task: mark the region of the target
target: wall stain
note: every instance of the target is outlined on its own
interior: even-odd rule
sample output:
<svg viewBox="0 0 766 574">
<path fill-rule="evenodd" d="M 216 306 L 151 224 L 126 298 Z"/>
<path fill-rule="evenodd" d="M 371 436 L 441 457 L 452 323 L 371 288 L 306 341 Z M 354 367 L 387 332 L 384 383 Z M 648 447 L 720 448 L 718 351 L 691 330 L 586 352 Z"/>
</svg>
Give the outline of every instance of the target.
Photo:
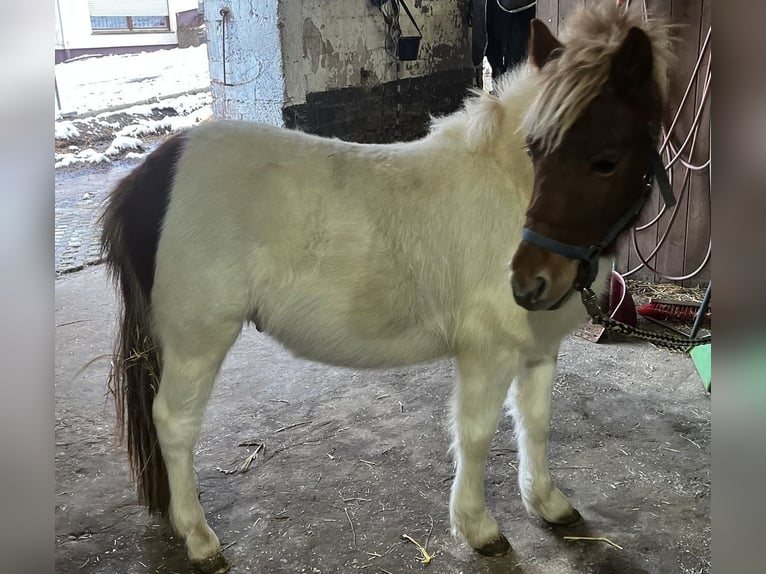
<svg viewBox="0 0 766 574">
<path fill-rule="evenodd" d="M 390 82 L 397 78 L 404 79 L 470 67 L 470 49 L 468 29 L 463 19 L 465 0 L 454 3 L 444 3 L 431 0 L 406 0 L 423 34 L 418 60 L 405 62 L 398 61 L 385 51 L 385 25 L 379 12 L 368 3 L 320 3 L 322 7 L 296 0 L 279 0 L 279 18 L 277 22 L 283 53 L 286 80 L 285 89 L 286 99 L 291 102 L 305 102 L 308 94 L 354 87 L 369 90 L 380 84 Z M 405 14 L 400 14 L 403 35 L 414 35 L 416 31 Z M 236 0 L 246 2 L 253 0 Z"/>
<path fill-rule="evenodd" d="M 438 60 L 452 61 L 459 58 L 461 53 L 460 46 L 446 43 L 432 45 L 431 51 L 432 57 Z"/>
<path fill-rule="evenodd" d="M 323 39 L 320 31 L 310 18 L 304 18 L 302 38 L 303 40 L 303 55 L 310 63 L 312 72 L 316 73 L 319 67 L 322 50 Z"/>
</svg>

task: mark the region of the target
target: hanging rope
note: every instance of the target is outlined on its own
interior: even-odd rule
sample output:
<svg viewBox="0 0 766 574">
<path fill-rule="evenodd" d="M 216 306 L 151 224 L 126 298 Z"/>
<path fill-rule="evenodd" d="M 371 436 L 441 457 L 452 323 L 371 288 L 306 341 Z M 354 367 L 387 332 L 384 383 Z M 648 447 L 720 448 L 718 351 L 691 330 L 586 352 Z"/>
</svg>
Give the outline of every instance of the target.
<svg viewBox="0 0 766 574">
<path fill-rule="evenodd" d="M 712 60 L 711 37 L 712 27 L 709 27 L 700 48 L 696 62 L 670 125 L 663 132 L 663 140 L 660 151 L 664 158 L 666 169 L 672 184 L 674 179 L 674 167 L 677 163 L 682 171 L 678 201 L 666 221 L 664 229 L 660 229 L 660 223 L 667 210 L 663 204 L 658 213 L 647 222 L 637 226 L 631 230 L 631 243 L 640 263 L 621 275 L 628 277 L 645 268 L 661 278 L 672 281 L 683 281 L 693 278 L 703 270 L 710 260 L 712 249 L 712 239 L 709 234 L 706 252 L 702 260 L 693 271 L 681 274 L 673 274 L 659 269 L 652 262 L 666 241 L 680 213 L 684 198 L 690 188 L 690 180 L 693 173 L 708 172 L 707 204 L 708 208 L 707 217 L 710 222 L 710 191 L 712 187 L 710 179 L 712 165 L 710 139 L 712 133 L 709 129 L 706 139 L 707 149 L 707 157 L 698 164 L 693 161 L 698 149 L 700 129 L 704 112 L 710 103 L 711 67 Z M 679 126 L 679 121 L 684 111 L 693 106 L 694 88 L 704 78 L 702 90 L 691 124 L 684 133 Z M 659 239 L 648 255 L 643 253 L 638 243 L 637 233 L 646 231 L 653 228 L 658 230 Z M 644 17 L 648 14 L 646 0 L 641 0 Z M 707 61 L 703 77 L 699 79 L 702 63 Z M 630 0 L 617 2 L 627 9 L 630 5 Z M 681 141 L 680 145 L 674 145 L 674 141 Z"/>
<path fill-rule="evenodd" d="M 401 28 L 399 22 L 400 7 L 398 0 L 392 0 L 387 2 L 383 2 L 378 5 L 379 10 L 383 16 L 386 27 L 384 42 L 385 49 L 389 56 L 395 60 L 397 59 L 397 47 L 399 38 L 401 35 Z"/>
</svg>

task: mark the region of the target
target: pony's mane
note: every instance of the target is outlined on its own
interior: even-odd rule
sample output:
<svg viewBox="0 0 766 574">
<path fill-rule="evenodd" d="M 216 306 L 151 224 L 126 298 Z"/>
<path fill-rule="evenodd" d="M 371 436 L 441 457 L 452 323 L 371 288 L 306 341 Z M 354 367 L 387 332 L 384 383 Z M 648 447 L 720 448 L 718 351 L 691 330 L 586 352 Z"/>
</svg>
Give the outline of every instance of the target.
<svg viewBox="0 0 766 574">
<path fill-rule="evenodd" d="M 538 84 L 536 76 L 527 62 L 505 73 L 497 90 L 502 96 L 490 94 L 478 88 L 471 88 L 461 110 L 447 116 L 431 118 L 431 133 L 454 138 L 467 143 L 470 150 L 488 153 L 496 151 L 496 136 L 501 135 L 518 141 L 518 151 L 522 150 L 524 143 L 517 131 L 538 91 Z M 504 130 L 513 125 L 510 132 Z"/>
<path fill-rule="evenodd" d="M 621 8 L 612 0 L 598 6 L 582 5 L 570 15 L 560 40 L 565 46 L 560 55 L 550 61 L 534 75 L 538 76 L 539 92 L 528 109 L 521 126 L 526 135 L 538 142 L 544 150 L 551 151 L 560 144 L 565 134 L 592 100 L 601 92 L 609 76 L 613 58 L 632 27 L 640 28 L 649 38 L 652 46 L 654 79 L 660 91 L 663 102 L 667 101 L 668 66 L 672 57 L 671 52 L 670 26 L 664 22 L 643 16 L 640 8 Z M 498 90 L 501 100 L 508 83 L 502 81 Z"/>
</svg>

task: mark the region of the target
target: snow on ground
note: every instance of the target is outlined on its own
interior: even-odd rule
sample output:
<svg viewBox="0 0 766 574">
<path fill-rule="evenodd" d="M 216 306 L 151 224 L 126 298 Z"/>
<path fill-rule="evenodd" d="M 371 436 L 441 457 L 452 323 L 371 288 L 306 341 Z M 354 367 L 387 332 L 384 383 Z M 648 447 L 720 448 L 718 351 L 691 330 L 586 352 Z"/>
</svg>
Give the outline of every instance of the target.
<svg viewBox="0 0 766 574">
<path fill-rule="evenodd" d="M 66 140 L 74 138 L 80 136 L 79 130 L 69 121 L 63 121 L 59 122 L 56 122 L 55 129 L 55 139 L 60 140 Z"/>
<path fill-rule="evenodd" d="M 55 168 L 65 167 L 79 163 L 97 164 L 110 161 L 108 157 L 105 154 L 97 152 L 90 148 L 74 153 L 60 154 L 56 154 Z"/>
<path fill-rule="evenodd" d="M 210 92 L 201 93 L 165 99 L 155 104 L 143 104 L 115 112 L 105 112 L 94 116 L 77 119 L 67 122 L 57 122 L 56 133 L 57 152 L 55 156 L 55 168 L 67 167 L 81 163 L 96 163 L 105 162 L 122 157 L 126 159 L 141 159 L 144 153 L 135 153 L 145 149 L 143 138 L 165 134 L 190 127 L 212 116 Z M 67 129 L 62 128 L 57 124 L 73 124 Z M 77 137 L 62 137 L 77 132 Z M 74 141 L 81 145 L 73 145 Z"/>
<path fill-rule="evenodd" d="M 61 104 L 61 112 L 73 112 L 80 113 L 151 100 L 155 98 L 209 87 L 209 75 L 206 43 L 197 47 L 179 48 L 132 54 L 90 57 L 55 65 L 55 76 Z"/>
<path fill-rule="evenodd" d="M 139 150 L 143 149 L 143 143 L 140 139 L 133 137 L 121 135 L 118 135 L 113 141 L 104 153 L 108 156 L 113 156 L 121 154 L 122 151 L 127 150 Z"/>
<path fill-rule="evenodd" d="M 136 116 L 150 116 L 156 110 L 174 110 L 177 115 L 170 115 L 160 120 L 156 120 L 137 117 L 134 123 L 121 128 L 116 132 L 116 136 L 140 136 L 161 133 L 165 131 L 174 131 L 191 126 L 209 117 L 212 113 L 210 106 L 211 102 L 210 94 L 205 93 L 186 95 L 173 98 L 163 99 L 161 103 L 139 105 L 120 111 Z M 102 114 L 96 117 L 102 117 L 109 114 Z"/>
<path fill-rule="evenodd" d="M 63 112 L 68 111 L 67 102 L 71 102 L 69 109 L 78 112 L 78 117 L 69 120 L 59 119 L 55 125 L 55 168 L 67 167 L 83 163 L 98 163 L 120 158 L 131 159 L 143 158 L 146 147 L 142 138 L 162 135 L 192 126 L 212 116 L 206 46 L 202 45 L 196 48 L 174 49 L 125 55 L 91 57 L 57 65 L 56 73 Z M 105 108 L 113 111 L 96 112 Z"/>
</svg>

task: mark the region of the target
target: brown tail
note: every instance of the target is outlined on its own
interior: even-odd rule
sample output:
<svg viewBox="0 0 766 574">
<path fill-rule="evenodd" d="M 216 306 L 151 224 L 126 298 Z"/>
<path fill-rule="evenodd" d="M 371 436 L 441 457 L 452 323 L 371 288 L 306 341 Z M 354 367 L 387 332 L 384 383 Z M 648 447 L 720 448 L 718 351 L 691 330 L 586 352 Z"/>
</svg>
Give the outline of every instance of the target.
<svg viewBox="0 0 766 574">
<path fill-rule="evenodd" d="M 151 329 L 150 299 L 154 276 L 157 247 L 178 159 L 183 151 L 184 135 L 176 135 L 162 144 L 140 165 L 121 181 L 108 197 L 101 218 L 102 229 L 101 249 L 111 277 L 121 294 L 121 311 L 109 384 L 110 393 L 114 396 L 120 440 L 127 436 L 127 445 L 132 472 L 137 486 L 139 502 L 147 506 L 150 512 L 167 513 L 169 502 L 168 478 L 152 416 L 152 403 L 159 387 L 161 372 L 161 351 Z"/>
</svg>

